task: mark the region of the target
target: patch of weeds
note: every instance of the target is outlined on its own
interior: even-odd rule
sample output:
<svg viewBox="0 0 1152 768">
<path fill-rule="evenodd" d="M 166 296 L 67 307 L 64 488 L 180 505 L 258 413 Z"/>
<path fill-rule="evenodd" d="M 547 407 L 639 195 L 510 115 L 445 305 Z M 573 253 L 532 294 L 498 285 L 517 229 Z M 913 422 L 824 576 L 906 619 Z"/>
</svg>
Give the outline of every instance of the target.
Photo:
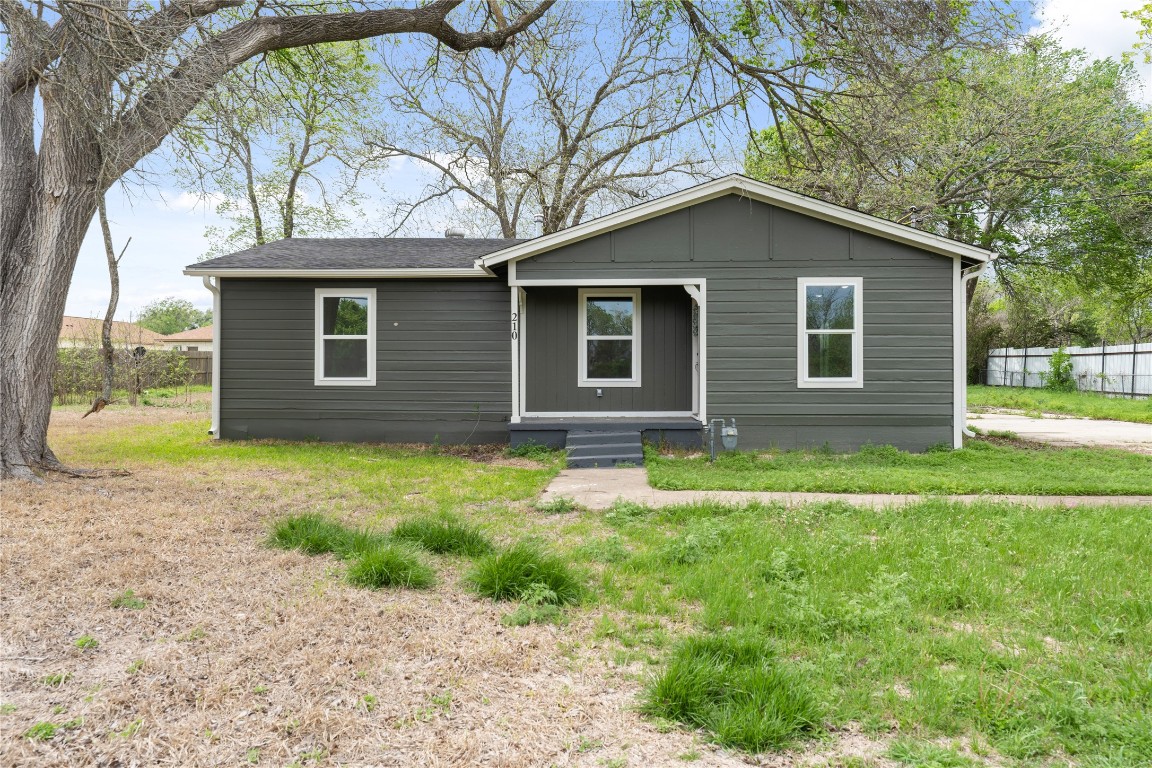
<svg viewBox="0 0 1152 768">
<path fill-rule="evenodd" d="M 83 718 L 77 718 L 58 725 L 47 721 L 36 723 L 23 733 L 24 737 L 32 740 L 47 741 L 52 739 L 61 732 L 77 728 L 83 725 Z"/>
<path fill-rule="evenodd" d="M 585 753 L 602 748 L 604 745 L 602 740 L 595 740 L 582 736 L 581 735 L 575 747 L 575 751 L 579 753 Z"/>
<path fill-rule="evenodd" d="M 54 738 L 60 727 L 54 723 L 48 722 L 38 722 L 29 728 L 23 735 L 26 738 L 33 740 L 47 741 Z"/>
<path fill-rule="evenodd" d="M 479 528 L 468 524 L 451 515 L 443 515 L 436 517 L 419 517 L 400 522 L 391 532 L 391 537 L 397 540 L 409 542 L 436 554 L 452 554 L 476 557 L 490 553 L 494 548 L 492 543 Z"/>
<path fill-rule="evenodd" d="M 451 709 L 451 707 L 453 700 L 453 695 L 451 689 L 447 689 L 439 694 L 433 695 L 430 699 L 432 705 L 445 712 Z"/>
<path fill-rule="evenodd" d="M 66 707 L 58 704 L 53 706 L 51 711 L 53 715 L 57 715 L 62 714 L 66 711 Z"/>
<path fill-rule="evenodd" d="M 531 440 L 515 447 L 509 447 L 506 452 L 509 457 L 524 458 L 544 462 L 548 462 L 555 458 L 559 451 L 548 447 L 548 446 L 536 443 Z"/>
<path fill-rule="evenodd" d="M 142 727 L 143 723 L 143 719 L 141 718 L 135 720 L 122 730 L 114 733 L 114 736 L 127 739 L 130 738 L 138 733 Z"/>
<path fill-rule="evenodd" d="M 538 500 L 533 504 L 533 508 L 541 512 L 548 514 L 559 514 L 568 513 L 577 510 L 578 506 L 573 498 L 566 496 L 558 496 L 546 502 Z"/>
<path fill-rule="evenodd" d="M 476 591 L 483 596 L 498 600 L 524 600 L 532 595 L 538 595 L 541 585 L 550 591 L 550 604 L 561 605 L 579 602 L 585 590 L 580 580 L 563 559 L 540 549 L 536 545 L 522 541 L 502 553 L 489 555 L 478 562 L 467 578 Z"/>
<path fill-rule="evenodd" d="M 195 642 L 204 639 L 206 636 L 206 631 L 201 627 L 194 627 L 193 629 L 175 638 L 177 642 L 182 642 L 186 643 Z"/>
<path fill-rule="evenodd" d="M 97 639 L 90 635 L 85 634 L 77 638 L 74 642 L 75 647 L 81 650 L 92 650 L 99 647 L 99 642 Z"/>
<path fill-rule="evenodd" d="M 59 687 L 70 680 L 74 675 L 70 672 L 58 672 L 56 673 L 51 673 L 42 677 L 41 682 L 50 687 Z"/>
<path fill-rule="evenodd" d="M 620 536 L 614 535 L 605 539 L 600 539 L 588 542 L 578 548 L 578 552 L 584 557 L 592 561 L 606 564 L 619 563 L 626 561 L 631 555 Z"/>
<path fill-rule="evenodd" d="M 351 584 L 371 589 L 378 589 L 388 587 L 403 587 L 419 589 L 431 587 L 435 581 L 435 571 L 422 558 L 419 551 L 409 545 L 402 543 L 386 543 L 367 551 L 362 552 L 349 564 L 347 578 Z"/>
<path fill-rule="evenodd" d="M 258 684 L 252 688 L 252 693 L 256 695 L 263 695 L 269 691 L 268 685 Z"/>
<path fill-rule="evenodd" d="M 719 525 L 711 520 L 700 520 L 690 525 L 684 535 L 674 540 L 664 547 L 660 554 L 661 559 L 669 564 L 686 565 L 701 562 L 709 558 L 720 549 L 723 542 L 723 533 Z"/>
<path fill-rule="evenodd" d="M 360 698 L 360 704 L 366 712 L 371 712 L 378 706 L 378 698 L 372 694 L 366 694 Z"/>
<path fill-rule="evenodd" d="M 267 542 L 269 546 L 282 549 L 295 549 L 309 555 L 314 555 L 342 551 L 348 544 L 348 529 L 336 522 L 321 515 L 309 513 L 282 518 L 274 523 Z"/>
<path fill-rule="evenodd" d="M 261 751 L 259 748 L 252 748 L 246 751 L 245 760 L 250 764 L 256 764 L 260 763 Z"/>
<path fill-rule="evenodd" d="M 0 704 L 0 715 L 6 715 L 10 714 L 15 713 L 18 709 L 16 705 L 9 703 Z"/>
<path fill-rule="evenodd" d="M 146 607 L 147 603 L 141 598 L 137 597 L 132 589 L 128 589 L 112 599 L 111 606 L 114 608 L 118 608 L 134 610 L 141 610 Z"/>
<path fill-rule="evenodd" d="M 821 712 L 816 699 L 804 683 L 781 663 L 767 641 L 751 634 L 733 631 L 725 634 L 690 637 L 680 642 L 662 672 L 648 686 L 643 707 L 647 714 L 673 720 L 694 728 L 706 728 L 722 744 L 757 752 L 781 747 L 802 736 L 814 734 L 820 722 Z"/>
<path fill-rule="evenodd" d="M 525 626 L 530 624 L 559 623 L 562 617 L 562 610 L 556 605 L 557 597 L 556 593 L 546 585 L 542 583 L 536 583 L 529 586 L 525 593 L 521 605 L 514 611 L 502 617 L 502 623 L 507 626 Z"/>
<path fill-rule="evenodd" d="M 642 504 L 621 499 L 617 499 L 605 513 L 605 521 L 611 525 L 617 526 L 626 524 L 649 516 L 653 510 Z"/>
<path fill-rule="evenodd" d="M 678 759 L 687 762 L 692 762 L 700 759 L 702 755 L 698 750 L 693 749 L 678 755 Z"/>
<path fill-rule="evenodd" d="M 140 659 L 136 659 L 126 669 L 127 674 L 132 675 L 139 673 L 143 669 L 145 662 Z"/>
<path fill-rule="evenodd" d="M 977 763 L 951 749 L 928 743 L 917 743 L 909 741 L 899 741 L 892 745 L 888 751 L 887 756 L 891 759 L 914 768 L 966 768 L 977 765 Z"/>
</svg>

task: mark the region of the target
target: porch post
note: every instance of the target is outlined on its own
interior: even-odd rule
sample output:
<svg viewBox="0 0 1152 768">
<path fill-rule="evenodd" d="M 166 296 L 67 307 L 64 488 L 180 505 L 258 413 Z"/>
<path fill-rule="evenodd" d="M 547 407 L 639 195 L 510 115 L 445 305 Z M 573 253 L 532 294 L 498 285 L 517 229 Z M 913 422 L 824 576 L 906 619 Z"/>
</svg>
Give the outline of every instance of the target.
<svg viewBox="0 0 1152 768">
<path fill-rule="evenodd" d="M 510 320 L 511 364 L 511 423 L 519 423 L 521 419 L 521 407 L 520 374 L 521 370 L 520 349 L 520 338 L 522 331 L 522 319 L 520 315 L 520 294 L 522 289 L 512 284 L 510 288 L 511 311 Z"/>
</svg>

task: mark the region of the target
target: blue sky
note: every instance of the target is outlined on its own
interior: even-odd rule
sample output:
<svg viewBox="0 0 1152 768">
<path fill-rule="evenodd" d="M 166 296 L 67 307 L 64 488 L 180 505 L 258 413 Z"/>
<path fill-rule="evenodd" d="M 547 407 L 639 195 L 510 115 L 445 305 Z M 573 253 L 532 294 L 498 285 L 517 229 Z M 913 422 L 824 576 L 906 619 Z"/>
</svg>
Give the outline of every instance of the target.
<svg viewBox="0 0 1152 768">
<path fill-rule="evenodd" d="M 208 245 L 203 233 L 208 226 L 222 223 L 211 209 L 187 193 L 162 183 L 148 187 L 114 188 L 107 197 L 114 241 L 118 251 L 128 237 L 133 238 L 121 265 L 121 293 L 117 319 L 132 320 L 149 301 L 170 295 L 189 300 L 201 308 L 211 307 L 211 298 L 198 279 L 184 276 L 181 269 L 201 258 Z M 1136 25 L 1121 18 L 1121 10 L 1138 8 L 1144 0 L 1039 0 L 1033 24 L 1035 29 L 1057 30 L 1067 47 L 1083 48 L 1096 57 L 1118 56 L 1136 43 Z M 66 314 L 87 317 L 102 316 L 108 300 L 108 277 L 99 227 L 94 223 L 85 239 L 68 296 Z M 377 181 L 394 197 L 416 197 L 431 178 L 410 162 L 393 162 Z M 1145 101 L 1152 100 L 1152 65 L 1142 65 Z M 432 222 L 425 231 L 411 233 L 424 236 L 441 236 L 443 222 Z"/>
</svg>

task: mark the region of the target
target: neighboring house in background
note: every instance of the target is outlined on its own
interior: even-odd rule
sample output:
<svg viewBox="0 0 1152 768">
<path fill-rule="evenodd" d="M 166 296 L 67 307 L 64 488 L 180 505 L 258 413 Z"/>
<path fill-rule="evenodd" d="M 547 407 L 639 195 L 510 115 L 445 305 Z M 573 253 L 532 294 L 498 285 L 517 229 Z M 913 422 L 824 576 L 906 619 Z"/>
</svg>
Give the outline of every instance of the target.
<svg viewBox="0 0 1152 768">
<path fill-rule="evenodd" d="M 59 336 L 58 348 L 87 347 L 97 347 L 101 345 L 103 319 L 64 316 Z M 133 348 L 141 346 L 147 349 L 162 348 L 163 336 L 134 323 L 119 321 L 112 321 L 111 340 L 115 348 Z"/>
<path fill-rule="evenodd" d="M 216 296 L 213 431 L 221 438 L 275 438 L 399 442 L 414 441 L 596 444 L 581 449 L 599 464 L 636 455 L 618 447 L 640 436 L 700 446 L 701 427 L 712 418 L 736 418 L 742 448 L 823 446 L 848 451 L 870 442 L 919 451 L 940 443 L 960 446 L 964 420 L 965 281 L 979 273 L 994 256 L 985 250 L 738 176 L 732 175 L 531 240 L 424 238 L 283 240 L 189 266 L 184 273 L 201 277 Z"/>
<path fill-rule="evenodd" d="M 160 337 L 165 349 L 181 351 L 213 351 L 213 325 L 208 325 L 202 327 Z"/>
</svg>

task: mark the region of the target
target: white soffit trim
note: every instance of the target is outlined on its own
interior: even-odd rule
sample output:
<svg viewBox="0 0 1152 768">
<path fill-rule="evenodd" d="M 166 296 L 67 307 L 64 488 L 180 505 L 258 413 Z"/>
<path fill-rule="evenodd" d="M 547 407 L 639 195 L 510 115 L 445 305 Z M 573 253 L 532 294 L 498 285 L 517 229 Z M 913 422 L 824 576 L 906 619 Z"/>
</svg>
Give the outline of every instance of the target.
<svg viewBox="0 0 1152 768">
<path fill-rule="evenodd" d="M 184 275 L 251 278 L 319 278 L 328 279 L 371 278 L 486 278 L 494 275 L 485 268 L 429 268 L 397 269 L 263 269 L 189 268 L 184 270 Z"/>
<path fill-rule="evenodd" d="M 985 263 L 993 257 L 990 251 L 799 194 L 737 174 L 732 174 L 548 235 L 541 236 L 479 258 L 477 263 L 489 268 L 509 261 L 522 259 L 623 227 L 729 194 L 736 194 L 884 238 L 954 258 L 965 258 Z"/>
</svg>

